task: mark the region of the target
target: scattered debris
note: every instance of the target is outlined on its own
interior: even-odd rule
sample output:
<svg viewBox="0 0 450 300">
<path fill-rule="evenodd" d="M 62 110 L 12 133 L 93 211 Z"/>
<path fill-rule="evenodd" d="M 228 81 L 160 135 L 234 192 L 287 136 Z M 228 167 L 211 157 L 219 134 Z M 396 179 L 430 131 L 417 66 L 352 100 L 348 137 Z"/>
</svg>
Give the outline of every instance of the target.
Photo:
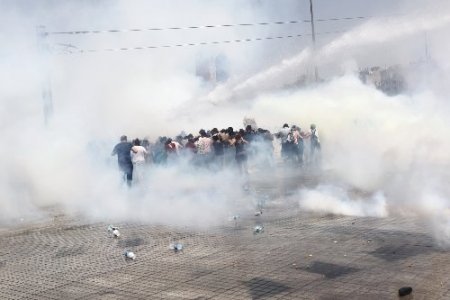
<svg viewBox="0 0 450 300">
<path fill-rule="evenodd" d="M 183 251 L 183 244 L 179 243 L 173 243 L 169 245 L 169 249 L 173 250 L 175 252 Z"/>
<path fill-rule="evenodd" d="M 229 221 L 236 221 L 241 217 L 239 215 L 235 215 L 231 217 L 230 216 Z"/>
<path fill-rule="evenodd" d="M 135 253 L 129 250 L 127 250 L 124 252 L 124 256 L 126 260 L 135 260 L 136 257 Z"/>
<path fill-rule="evenodd" d="M 254 234 L 258 234 L 264 232 L 264 226 L 260 225 L 256 225 L 258 226 L 255 226 L 253 232 Z"/>
<path fill-rule="evenodd" d="M 334 242 L 335 244 L 339 242 L 335 240 Z"/>
<path fill-rule="evenodd" d="M 119 229 L 118 227 L 111 225 L 109 225 L 108 228 L 108 232 L 112 237 L 116 238 L 120 237 L 120 233 L 118 229 Z"/>
<path fill-rule="evenodd" d="M 410 287 L 403 287 L 399 289 L 398 293 L 400 297 L 402 297 L 408 295 L 412 293 L 412 288 Z"/>
<path fill-rule="evenodd" d="M 261 210 L 258 211 L 254 213 L 256 214 L 253 215 L 257 216 L 261 216 L 263 213 L 263 211 Z"/>
<path fill-rule="evenodd" d="M 311 257 L 314 255 L 310 254 L 307 256 Z"/>
<path fill-rule="evenodd" d="M 234 221 L 234 223 L 235 229 L 238 225 L 238 220 L 240 217 L 239 215 L 235 215 L 231 217 L 230 216 L 229 221 Z"/>
</svg>

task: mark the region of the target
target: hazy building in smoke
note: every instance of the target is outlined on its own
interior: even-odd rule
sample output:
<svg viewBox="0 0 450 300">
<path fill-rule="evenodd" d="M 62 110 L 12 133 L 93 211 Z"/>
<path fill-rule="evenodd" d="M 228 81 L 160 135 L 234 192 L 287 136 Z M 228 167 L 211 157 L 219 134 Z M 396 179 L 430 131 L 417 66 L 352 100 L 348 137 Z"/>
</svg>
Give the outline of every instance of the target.
<svg viewBox="0 0 450 300">
<path fill-rule="evenodd" d="M 377 66 L 369 68 L 361 69 L 359 72 L 359 77 L 361 81 L 367 84 L 371 84 L 388 95 L 396 95 L 402 93 L 406 88 L 404 74 L 405 70 L 400 66 L 396 65 L 391 67 L 382 68 Z"/>
<path fill-rule="evenodd" d="M 229 64 L 227 59 L 225 55 L 221 54 L 217 55 L 214 55 L 206 57 L 197 58 L 196 65 L 196 75 L 201 78 L 206 82 L 214 84 L 226 81 L 229 77 Z"/>
</svg>

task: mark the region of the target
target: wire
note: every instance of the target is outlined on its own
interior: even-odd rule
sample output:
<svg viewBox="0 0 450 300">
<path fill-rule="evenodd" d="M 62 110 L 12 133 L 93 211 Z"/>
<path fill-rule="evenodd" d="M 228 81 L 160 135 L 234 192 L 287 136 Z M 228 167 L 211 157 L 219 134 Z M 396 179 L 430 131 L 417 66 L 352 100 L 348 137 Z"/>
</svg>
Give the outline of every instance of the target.
<svg viewBox="0 0 450 300">
<path fill-rule="evenodd" d="M 147 50 L 151 49 L 172 48 L 198 46 L 211 45 L 226 44 L 246 42 L 251 42 L 269 40 L 274 40 L 295 38 L 309 36 L 312 34 L 298 34 L 296 35 L 279 36 L 273 37 L 251 38 L 217 41 L 192 43 L 177 44 L 167 45 L 154 46 L 134 47 L 108 48 L 102 49 L 79 49 L 74 46 L 74 50 L 69 52 L 69 54 L 74 54 L 78 53 L 82 54 L 86 53 L 105 52 L 113 52 L 135 50 Z M 339 31 L 330 31 L 326 32 L 316 33 L 316 35 L 321 35 L 342 33 L 346 30 L 341 30 Z"/>
<path fill-rule="evenodd" d="M 175 27 L 159 27 L 139 29 L 140 28 L 132 29 L 121 29 L 99 30 L 93 30 L 71 31 L 61 31 L 45 32 L 45 35 L 72 35 L 89 34 L 112 33 L 120 33 L 137 32 L 152 31 L 175 30 L 197 29 L 212 28 L 248 26 L 257 26 L 280 25 L 296 24 L 305 23 L 310 23 L 310 20 L 293 20 L 291 21 L 262 22 L 254 23 L 245 23 L 231 24 L 209 25 L 197 26 Z M 348 20 L 359 20 L 369 18 L 373 18 L 370 16 L 359 16 L 355 17 L 332 18 L 328 19 L 317 19 L 314 21 L 319 22 L 337 21 Z"/>
</svg>

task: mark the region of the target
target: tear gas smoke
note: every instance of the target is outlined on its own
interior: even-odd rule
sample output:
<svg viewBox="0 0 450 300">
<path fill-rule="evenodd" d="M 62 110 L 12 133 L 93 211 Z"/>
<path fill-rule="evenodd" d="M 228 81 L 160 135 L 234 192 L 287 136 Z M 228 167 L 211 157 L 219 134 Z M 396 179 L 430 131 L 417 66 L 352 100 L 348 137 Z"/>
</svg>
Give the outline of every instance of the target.
<svg viewBox="0 0 450 300">
<path fill-rule="evenodd" d="M 111 19 L 118 28 L 149 27 L 149 18 L 162 27 L 191 24 L 193 15 L 198 16 L 200 6 L 203 24 L 236 23 L 247 20 L 299 19 L 289 14 L 299 5 L 297 0 L 282 8 L 270 4 L 243 6 L 233 1 L 224 1 L 220 8 L 200 2 L 176 2 L 184 7 L 179 15 L 163 5 L 147 4 L 141 12 L 122 2 L 110 7 L 100 1 L 96 6 L 72 3 L 55 7 L 42 7 L 34 12 L 15 4 L 3 11 L 0 25 L 8 31 L 0 35 L 2 44 L 0 76 L 4 87 L 1 93 L 0 120 L 2 134 L 0 188 L 2 192 L 0 218 L 2 224 L 18 218 L 38 218 L 43 206 L 61 205 L 69 213 L 79 213 L 96 220 L 111 221 L 130 220 L 154 223 L 207 226 L 225 218 L 234 209 L 236 200 L 244 197 L 241 178 L 229 170 L 213 174 L 173 167 L 151 169 L 147 185 L 129 191 L 120 187 L 115 160 L 110 153 L 119 136 L 125 133 L 130 137 L 176 135 L 182 130 L 196 134 L 199 128 L 228 127 L 240 128 L 244 116 L 253 116 L 261 127 L 275 130 L 286 122 L 306 129 L 310 123 L 318 124 L 322 141 L 323 168 L 330 178 L 316 188 L 299 190 L 298 196 L 302 209 L 352 215 L 384 216 L 395 213 L 420 215 L 430 219 L 443 243 L 450 242 L 448 168 L 450 163 L 448 87 L 445 83 L 450 73 L 449 5 L 441 1 L 434 16 L 424 9 L 429 3 L 417 1 L 413 13 L 387 19 L 377 18 L 355 25 L 353 29 L 331 40 L 325 38 L 313 54 L 310 48 L 281 47 L 277 43 L 205 49 L 206 56 L 223 52 L 229 57 L 232 75 L 228 82 L 213 89 L 194 76 L 196 49 L 181 49 L 65 56 L 56 54 L 49 59 L 55 113 L 48 127 L 43 126 L 40 97 L 41 83 L 46 77 L 43 61 L 30 42 L 35 40 L 34 26 L 54 15 L 45 25 L 59 30 L 78 28 L 99 29 L 110 28 Z M 425 32 L 428 36 L 428 49 L 434 61 L 431 71 L 416 78 L 427 80 L 413 82 L 422 88 L 390 98 L 373 87 L 362 84 L 353 73 L 355 66 L 412 62 L 418 57 Z M 177 42 L 211 39 L 211 32 L 176 32 L 166 35 L 136 37 L 132 35 L 78 36 L 67 42 L 84 49 L 117 47 L 117 42 L 139 46 L 170 43 L 174 37 Z M 279 89 L 295 81 L 315 63 L 323 75 L 327 73 L 335 79 L 303 89 Z M 244 29 L 231 29 L 214 34 L 226 38 L 267 33 L 264 28 L 249 32 Z M 179 19 L 178 24 L 171 23 L 175 18 L 166 19 L 168 11 Z M 353 190 L 364 191 L 355 196 Z M 272 32 L 287 30 L 280 27 Z M 151 10 L 154 18 L 146 16 Z M 51 40 L 55 44 L 65 41 Z"/>
<path fill-rule="evenodd" d="M 366 55 L 373 55 L 369 47 L 392 41 L 398 42 L 401 40 L 406 40 L 411 35 L 416 36 L 421 33 L 449 26 L 450 22 L 450 17 L 446 11 L 439 14 L 412 16 L 397 16 L 385 19 L 383 18 L 371 20 L 342 35 L 315 52 L 308 48 L 293 57 L 286 59 L 262 72 L 243 80 L 228 83 L 224 86 L 220 86 L 211 92 L 205 100 L 209 101 L 213 103 L 227 102 L 231 100 L 236 101 L 254 97 L 259 93 L 279 88 L 294 83 L 298 80 L 299 69 L 305 69 L 312 63 L 319 66 L 326 66 L 337 59 L 344 61 L 357 56 L 359 51 L 364 51 Z"/>
<path fill-rule="evenodd" d="M 300 207 L 306 210 L 309 210 L 317 212 L 338 214 L 343 215 L 368 216 L 379 217 L 383 217 L 387 216 L 386 198 L 379 192 L 369 198 L 367 197 L 357 198 L 351 197 L 345 189 L 334 186 L 319 186 L 313 190 L 301 190 L 299 197 L 301 198 Z"/>
</svg>

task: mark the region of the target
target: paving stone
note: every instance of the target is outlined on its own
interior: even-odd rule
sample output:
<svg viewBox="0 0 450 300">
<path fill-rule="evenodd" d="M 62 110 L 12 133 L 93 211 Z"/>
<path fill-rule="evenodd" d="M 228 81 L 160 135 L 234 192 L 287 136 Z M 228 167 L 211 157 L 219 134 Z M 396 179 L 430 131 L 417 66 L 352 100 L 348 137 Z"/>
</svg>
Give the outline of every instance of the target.
<svg viewBox="0 0 450 300">
<path fill-rule="evenodd" d="M 120 239 L 109 238 L 106 231 L 107 223 L 90 223 L 84 219 L 57 214 L 57 221 L 30 224 L 15 228 L 1 229 L 0 234 L 0 299 L 268 299 L 394 299 L 402 286 L 413 286 L 414 299 L 448 299 L 450 294 L 450 265 L 449 252 L 435 244 L 421 220 L 399 217 L 373 218 L 320 215 L 299 211 L 295 202 L 268 202 L 263 215 L 255 218 L 253 210 L 239 212 L 240 218 L 237 227 L 228 222 L 206 229 L 174 227 L 133 223 L 116 224 L 120 229 L 122 235 Z M 135 261 L 126 262 L 122 255 L 125 248 L 129 248 L 138 255 Z M 184 251 L 175 253 L 169 249 L 169 244 L 175 241 L 185 245 Z M 256 236 L 251 232 L 256 222 L 263 222 L 266 231 Z"/>
</svg>

